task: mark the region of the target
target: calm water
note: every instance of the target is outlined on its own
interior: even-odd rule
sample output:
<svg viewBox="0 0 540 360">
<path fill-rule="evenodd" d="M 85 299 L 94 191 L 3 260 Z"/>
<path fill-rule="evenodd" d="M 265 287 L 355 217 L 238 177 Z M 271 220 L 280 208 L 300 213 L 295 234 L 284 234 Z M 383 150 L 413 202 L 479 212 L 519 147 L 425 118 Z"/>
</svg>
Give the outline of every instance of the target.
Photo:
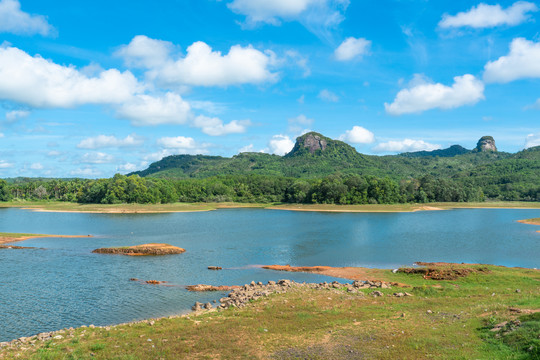
<svg viewBox="0 0 540 360">
<path fill-rule="evenodd" d="M 195 301 L 205 302 L 222 297 L 223 293 L 189 293 L 181 286 L 192 284 L 234 285 L 285 278 L 313 282 L 327 281 L 331 278 L 310 274 L 275 272 L 254 267 L 258 264 L 357 266 L 391 268 L 419 261 L 475 262 L 524 267 L 540 267 L 540 234 L 535 232 L 540 228 L 514 222 L 519 219 L 540 217 L 540 210 L 478 209 L 408 213 L 329 213 L 297 212 L 255 209 L 237 209 L 192 213 L 114 215 L 108 214 L 43 213 L 17 209 L 0 209 L 0 232 L 10 232 L 94 235 L 94 238 L 51 238 L 30 240 L 17 244 L 41 248 L 28 250 L 0 250 L 0 341 L 66 327 L 92 324 L 105 325 L 152 317 L 164 316 L 186 312 Z M 185 248 L 187 253 L 163 257 L 134 257 L 92 254 L 91 250 L 102 247 L 133 245 L 151 242 L 167 243 Z M 129 281 L 131 277 L 167 281 L 176 286 L 151 286 Z M 224 271 L 210 271 L 205 268 L 210 265 L 223 266 Z"/>
</svg>

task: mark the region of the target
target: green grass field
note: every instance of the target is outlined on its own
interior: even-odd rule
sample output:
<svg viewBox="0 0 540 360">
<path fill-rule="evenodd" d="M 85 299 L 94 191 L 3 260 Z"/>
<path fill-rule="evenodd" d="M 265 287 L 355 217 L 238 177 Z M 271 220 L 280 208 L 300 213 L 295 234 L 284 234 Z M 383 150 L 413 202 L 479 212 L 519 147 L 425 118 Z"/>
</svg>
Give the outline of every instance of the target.
<svg viewBox="0 0 540 360">
<path fill-rule="evenodd" d="M 7 359 L 302 359 L 540 359 L 540 271 L 534 270 L 487 266 L 488 271 L 474 272 L 462 279 L 437 281 L 424 279 L 420 274 L 393 273 L 388 270 L 380 270 L 380 275 L 388 280 L 412 285 L 405 289 L 383 289 L 384 297 L 372 297 L 366 289 L 361 294 L 348 293 L 343 289 L 322 290 L 304 288 L 257 300 L 242 309 L 231 309 L 199 315 L 158 320 L 153 323 L 140 323 L 102 328 L 80 328 L 63 332 L 60 339 L 0 350 L 0 358 Z M 407 291 L 415 296 L 398 298 L 391 295 L 397 291 Z M 453 268 L 477 268 L 485 266 L 453 264 Z M 498 331 L 490 331 L 499 323 L 510 321 Z"/>
</svg>

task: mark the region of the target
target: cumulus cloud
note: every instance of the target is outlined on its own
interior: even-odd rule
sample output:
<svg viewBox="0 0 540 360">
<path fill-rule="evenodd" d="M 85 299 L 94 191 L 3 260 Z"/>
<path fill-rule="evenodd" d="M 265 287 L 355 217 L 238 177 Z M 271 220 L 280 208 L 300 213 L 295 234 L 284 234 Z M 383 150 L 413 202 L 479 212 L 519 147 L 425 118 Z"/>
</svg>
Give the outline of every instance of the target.
<svg viewBox="0 0 540 360">
<path fill-rule="evenodd" d="M 410 113 L 419 113 L 431 109 L 439 108 L 442 109 L 449 109 L 467 105 L 471 105 L 476 103 L 484 98 L 484 84 L 472 75 L 466 73 L 466 75 L 454 77 L 454 83 L 451 87 L 438 83 L 431 83 L 419 77 L 415 77 L 415 81 L 410 88 L 399 91 L 392 104 L 384 103 L 386 112 L 392 115 L 400 115 Z"/>
<path fill-rule="evenodd" d="M 349 4 L 349 0 L 274 0 L 270 1 L 266 0 L 234 0 L 227 6 L 234 12 L 246 16 L 245 23 L 242 25 L 246 28 L 252 28 L 261 23 L 271 24 L 276 26 L 280 25 L 282 21 L 298 21 L 310 31 L 320 37 L 328 37 L 328 29 L 334 28 L 344 20 L 344 13 Z"/>
<path fill-rule="evenodd" d="M 8 122 L 13 122 L 20 118 L 23 118 L 29 116 L 30 112 L 31 111 L 23 110 L 13 110 L 6 113 L 5 117 Z"/>
<path fill-rule="evenodd" d="M 47 156 L 52 157 L 56 157 L 61 155 L 63 154 L 59 151 L 53 150 L 47 153 Z"/>
<path fill-rule="evenodd" d="M 224 124 L 222 120 L 216 117 L 209 117 L 201 115 L 194 118 L 193 125 L 196 127 L 201 128 L 202 132 L 208 135 L 213 136 L 219 136 L 236 133 L 244 133 L 251 124 L 251 120 L 234 120 L 226 124 Z"/>
<path fill-rule="evenodd" d="M 356 58 L 360 59 L 367 54 L 371 45 L 371 41 L 369 41 L 363 38 L 359 38 L 349 37 L 339 45 L 336 49 L 334 53 L 335 58 L 340 61 L 347 61 L 352 60 Z"/>
<path fill-rule="evenodd" d="M 48 108 L 52 107 L 67 108 L 85 104 L 117 104 L 122 103 L 130 99 L 140 86 L 133 74 L 128 71 L 123 72 L 113 69 L 104 71 L 95 77 L 87 77 L 73 67 L 61 66 L 39 56 L 31 56 L 18 48 L 10 47 L 0 47 L 0 98 L 8 100 L 38 108 Z"/>
<path fill-rule="evenodd" d="M 6 162 L 5 160 L 0 160 L 0 169 L 12 168 L 14 165 L 14 164 Z"/>
<path fill-rule="evenodd" d="M 207 44 L 201 41 L 197 41 L 188 47 L 186 56 L 173 57 L 170 52 L 172 44 L 141 35 L 134 38 L 129 44 L 122 47 L 116 54 L 124 58 L 127 65 L 136 65 L 147 69 L 147 77 L 165 86 L 222 86 L 246 84 L 258 84 L 277 80 L 277 74 L 272 72 L 270 68 L 276 61 L 274 53 L 270 51 L 262 52 L 254 48 L 250 45 L 245 47 L 238 45 L 232 46 L 227 54 L 223 54 L 219 51 L 215 51 Z"/>
<path fill-rule="evenodd" d="M 537 134 L 530 134 L 526 137 L 525 148 L 526 149 L 531 147 L 540 146 L 540 133 L 535 133 Z"/>
<path fill-rule="evenodd" d="M 128 119 L 136 126 L 171 124 L 184 124 L 188 122 L 192 116 L 190 104 L 184 100 L 177 94 L 169 92 L 163 96 L 159 97 L 141 94 L 135 96 L 128 101 L 117 108 L 117 116 Z"/>
<path fill-rule="evenodd" d="M 96 177 L 102 174 L 101 173 L 101 172 L 95 169 L 90 167 L 85 167 L 87 168 L 80 169 L 76 169 L 70 172 L 70 174 L 74 176 L 87 177 Z"/>
<path fill-rule="evenodd" d="M 49 24 L 44 16 L 40 15 L 32 15 L 22 11 L 20 3 L 18 0 L 0 0 L 0 32 L 7 32 L 22 35 L 29 35 L 38 34 L 45 36 L 54 35 L 55 31 L 53 27 Z"/>
<path fill-rule="evenodd" d="M 240 148 L 238 152 L 240 153 L 247 152 L 254 152 L 254 145 L 252 144 L 250 144 L 245 146 L 241 148 Z"/>
<path fill-rule="evenodd" d="M 211 144 L 199 143 L 190 137 L 178 136 L 176 137 L 163 137 L 157 140 L 158 145 L 165 149 L 157 153 L 149 155 L 154 158 L 159 155 L 159 160 L 165 156 L 171 155 L 175 153 L 186 154 L 204 154 L 208 153 L 208 148 Z M 145 157 L 145 161 L 146 160 L 152 159 Z"/>
<path fill-rule="evenodd" d="M 329 102 L 337 102 L 339 101 L 339 97 L 334 93 L 326 89 L 324 89 L 319 92 L 318 97 L 322 100 Z"/>
<path fill-rule="evenodd" d="M 540 78 L 540 42 L 536 42 L 529 41 L 523 38 L 516 38 L 510 43 L 510 54 L 501 57 L 497 60 L 489 62 L 485 65 L 484 80 L 488 82 L 506 83 L 515 80 L 526 78 Z"/>
<path fill-rule="evenodd" d="M 370 131 L 360 126 L 353 126 L 352 130 L 348 130 L 343 134 L 338 139 L 353 144 L 367 144 L 372 143 L 376 140 L 374 134 Z"/>
<path fill-rule="evenodd" d="M 122 47 L 114 54 L 123 58 L 126 64 L 126 65 L 134 67 L 151 68 L 163 65 L 168 59 L 175 47 L 171 42 L 153 39 L 143 35 L 138 35 L 133 38 L 129 44 Z"/>
<path fill-rule="evenodd" d="M 292 118 L 288 119 L 288 128 L 289 132 L 298 133 L 306 131 L 313 123 L 314 121 L 313 119 L 309 118 L 303 114 L 300 114 L 300 115 L 294 118 Z"/>
<path fill-rule="evenodd" d="M 116 138 L 115 136 L 109 135 L 101 135 L 84 139 L 77 145 L 78 148 L 91 149 L 105 148 L 112 147 L 126 147 L 139 146 L 143 144 L 144 140 L 136 135 L 132 134 L 127 136 L 123 139 Z"/>
<path fill-rule="evenodd" d="M 278 155 L 282 156 L 286 154 L 291 151 L 294 146 L 294 142 L 288 136 L 279 134 L 281 135 L 274 135 L 270 140 L 268 144 L 268 152 Z"/>
<path fill-rule="evenodd" d="M 0 138 L 3 138 L 5 135 L 2 133 L 0 133 Z"/>
<path fill-rule="evenodd" d="M 44 168 L 42 164 L 40 163 L 32 163 L 30 166 L 31 169 L 34 170 L 42 170 Z"/>
<path fill-rule="evenodd" d="M 440 145 L 428 143 L 422 140 L 405 139 L 398 141 L 390 141 L 377 144 L 372 150 L 375 152 L 396 152 L 400 153 L 405 152 L 426 151 L 430 151 L 442 148 Z"/>
<path fill-rule="evenodd" d="M 110 163 L 114 161 L 114 157 L 112 155 L 100 152 L 89 152 L 91 153 L 86 153 L 81 157 L 80 162 L 81 163 L 97 164 L 101 164 Z"/>
<path fill-rule="evenodd" d="M 445 14 L 439 23 L 439 27 L 444 28 L 473 27 L 471 28 L 490 28 L 503 25 L 514 26 L 526 21 L 530 17 L 528 13 L 538 11 L 538 7 L 533 2 L 519 1 L 504 10 L 500 5 L 489 5 L 482 3 L 466 12 L 461 12 L 454 16 Z"/>
<path fill-rule="evenodd" d="M 117 166 L 117 171 L 127 172 L 131 172 L 136 170 L 137 169 L 137 165 L 132 163 L 128 163 L 130 162 L 123 164 Z"/>
</svg>

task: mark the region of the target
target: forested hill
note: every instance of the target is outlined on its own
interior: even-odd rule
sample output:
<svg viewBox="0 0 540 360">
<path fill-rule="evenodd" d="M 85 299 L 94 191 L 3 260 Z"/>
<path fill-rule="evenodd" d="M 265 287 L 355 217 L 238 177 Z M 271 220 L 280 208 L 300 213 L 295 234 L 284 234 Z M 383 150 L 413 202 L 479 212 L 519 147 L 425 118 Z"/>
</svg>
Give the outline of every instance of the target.
<svg viewBox="0 0 540 360">
<path fill-rule="evenodd" d="M 282 157 L 263 153 L 241 153 L 231 158 L 199 155 L 172 155 L 153 163 L 145 170 L 132 173 L 144 177 L 171 178 L 204 178 L 225 175 L 246 175 L 253 174 L 271 176 L 281 176 L 297 178 L 319 178 L 338 173 L 344 175 L 354 174 L 361 175 L 372 175 L 380 177 L 389 177 L 396 180 L 432 175 L 436 177 L 464 177 L 476 173 L 477 167 L 482 173 L 494 168 L 489 166 L 496 164 L 498 169 L 510 169 L 516 166 L 515 160 L 527 167 L 537 168 L 536 162 L 540 162 L 539 154 L 531 149 L 514 154 L 497 151 L 494 138 L 488 136 L 482 137 L 475 149 L 469 150 L 457 145 L 442 150 L 411 152 L 398 155 L 381 156 L 365 155 L 357 152 L 353 147 L 339 140 L 334 140 L 314 132 L 310 132 L 297 138 L 296 143 L 291 152 Z M 523 162 L 526 157 L 528 162 Z"/>
</svg>

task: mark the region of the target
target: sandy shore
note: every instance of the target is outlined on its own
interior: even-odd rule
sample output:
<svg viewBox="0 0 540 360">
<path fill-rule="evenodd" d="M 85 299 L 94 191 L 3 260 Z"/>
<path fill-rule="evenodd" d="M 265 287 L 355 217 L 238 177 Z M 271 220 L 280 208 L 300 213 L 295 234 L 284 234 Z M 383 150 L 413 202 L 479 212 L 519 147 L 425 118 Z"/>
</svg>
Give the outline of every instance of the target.
<svg viewBox="0 0 540 360">
<path fill-rule="evenodd" d="M 533 218 L 535 219 L 518 220 L 517 222 L 525 224 L 534 225 L 540 226 L 540 218 Z M 540 233 L 540 230 L 536 232 Z"/>
<path fill-rule="evenodd" d="M 15 242 L 22 241 L 30 239 L 39 238 L 52 238 L 50 237 L 59 238 L 81 238 L 92 237 L 92 235 L 57 235 L 35 234 L 26 234 L 22 236 L 17 236 L 15 233 L 13 236 L 8 234 L 9 235 L 0 235 L 0 244 L 3 244 Z"/>
</svg>

